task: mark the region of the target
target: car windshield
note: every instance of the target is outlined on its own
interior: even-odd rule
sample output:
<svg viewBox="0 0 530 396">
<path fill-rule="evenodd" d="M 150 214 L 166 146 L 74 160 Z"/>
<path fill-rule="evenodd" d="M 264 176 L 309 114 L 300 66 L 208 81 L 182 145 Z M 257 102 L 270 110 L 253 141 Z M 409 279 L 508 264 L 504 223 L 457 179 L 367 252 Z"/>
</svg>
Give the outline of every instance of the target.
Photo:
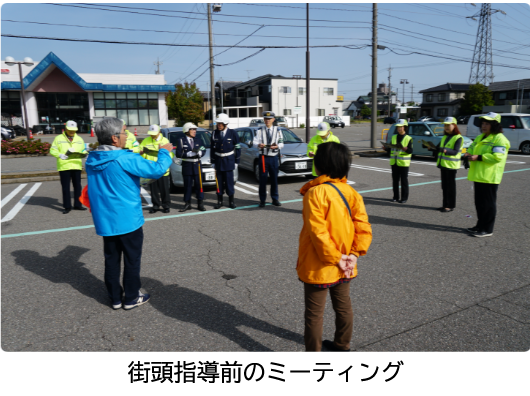
<svg viewBox="0 0 530 396">
<path fill-rule="evenodd" d="M 258 119 L 254 120 L 251 122 L 258 123 L 264 123 L 264 120 Z"/>
<path fill-rule="evenodd" d="M 287 144 L 298 143 L 302 143 L 302 140 L 296 136 L 293 132 L 285 128 L 281 128 L 281 130 L 283 134 L 284 143 Z"/>
<path fill-rule="evenodd" d="M 433 131 L 435 136 L 443 136 L 444 134 L 444 124 L 442 123 L 429 123 L 428 125 L 432 131 Z"/>
<path fill-rule="evenodd" d="M 200 138 L 203 146 L 208 149 L 210 146 L 211 139 L 209 134 L 207 132 L 201 131 L 197 131 L 197 133 L 196 137 Z M 178 131 L 180 132 L 170 132 L 169 135 L 169 140 L 176 148 L 176 146 L 181 138 L 185 136 L 184 132 Z"/>
<path fill-rule="evenodd" d="M 276 120 L 278 122 L 283 122 L 287 121 L 285 119 L 285 117 L 276 117 L 275 121 Z"/>
<path fill-rule="evenodd" d="M 530 129 L 530 116 L 523 116 L 522 115 L 521 120 L 525 129 Z"/>
</svg>

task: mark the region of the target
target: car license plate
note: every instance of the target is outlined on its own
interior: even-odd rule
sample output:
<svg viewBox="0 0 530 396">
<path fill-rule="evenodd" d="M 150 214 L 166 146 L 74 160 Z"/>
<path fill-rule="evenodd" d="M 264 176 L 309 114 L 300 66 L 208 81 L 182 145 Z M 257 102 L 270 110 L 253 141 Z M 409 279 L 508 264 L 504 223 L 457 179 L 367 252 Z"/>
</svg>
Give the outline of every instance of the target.
<svg viewBox="0 0 530 396">
<path fill-rule="evenodd" d="M 295 165 L 295 169 L 307 169 L 307 162 L 296 162 Z"/>
<path fill-rule="evenodd" d="M 209 172 L 211 173 L 206 173 L 205 176 L 205 180 L 208 181 L 215 180 L 215 173 L 213 172 Z"/>
</svg>

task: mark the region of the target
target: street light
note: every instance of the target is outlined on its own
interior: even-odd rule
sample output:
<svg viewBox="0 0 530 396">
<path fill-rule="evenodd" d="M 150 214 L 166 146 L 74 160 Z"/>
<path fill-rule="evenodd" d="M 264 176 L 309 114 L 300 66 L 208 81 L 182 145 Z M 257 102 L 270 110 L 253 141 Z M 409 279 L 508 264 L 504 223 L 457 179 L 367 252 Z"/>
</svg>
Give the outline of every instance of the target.
<svg viewBox="0 0 530 396">
<path fill-rule="evenodd" d="M 400 82 L 400 84 L 403 84 L 403 102 L 402 107 L 405 102 L 405 84 L 409 84 L 408 80 L 406 79 L 401 79 Z"/>
<path fill-rule="evenodd" d="M 23 64 L 27 66 L 31 66 L 35 63 L 30 57 L 26 57 L 21 61 L 15 61 L 14 57 L 6 56 L 5 61 L 6 65 L 11 66 L 18 64 L 21 89 L 22 98 L 24 113 L 24 120 L 23 125 L 26 130 L 27 140 L 30 141 L 29 127 L 29 123 L 27 115 L 27 111 L 25 97 L 25 91 L 23 81 L 22 70 L 21 65 Z"/>
</svg>

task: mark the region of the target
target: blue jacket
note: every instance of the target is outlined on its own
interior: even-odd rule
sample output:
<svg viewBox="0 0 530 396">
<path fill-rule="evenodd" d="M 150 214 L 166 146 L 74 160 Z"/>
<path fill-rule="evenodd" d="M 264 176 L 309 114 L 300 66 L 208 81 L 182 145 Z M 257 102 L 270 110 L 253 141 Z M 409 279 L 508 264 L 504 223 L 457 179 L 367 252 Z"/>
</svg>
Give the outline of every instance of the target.
<svg viewBox="0 0 530 396">
<path fill-rule="evenodd" d="M 200 158 L 195 155 L 192 157 L 188 157 L 187 154 L 192 150 L 189 144 L 188 136 L 180 138 L 177 142 L 176 149 L 176 156 L 183 159 L 182 166 L 182 175 L 186 176 L 199 174 L 199 165 Z M 196 136 L 193 140 L 194 142 L 194 148 L 201 147 L 203 143 L 201 138 Z M 206 150 L 200 150 L 200 157 L 204 156 Z M 188 159 L 199 159 L 199 161 L 195 162 L 189 161 L 185 161 Z"/>
<path fill-rule="evenodd" d="M 109 151 L 97 150 L 90 152 L 85 164 L 87 176 L 88 193 L 92 215 L 97 235 L 110 236 L 126 234 L 134 231 L 141 227 L 144 223 L 140 193 L 140 178 L 158 179 L 162 177 L 171 164 L 172 160 L 168 151 L 164 149 L 159 150 L 157 162 L 147 160 L 129 150 L 122 149 Z"/>
<path fill-rule="evenodd" d="M 239 165 L 241 154 L 241 150 L 239 142 L 239 137 L 236 131 L 232 129 L 227 129 L 224 138 L 221 138 L 221 132 L 217 130 L 213 132 L 212 136 L 210 154 L 212 164 L 215 164 L 216 171 L 234 171 L 236 162 Z M 228 153 L 234 151 L 232 155 L 222 157 L 215 154 L 218 153 Z"/>
</svg>

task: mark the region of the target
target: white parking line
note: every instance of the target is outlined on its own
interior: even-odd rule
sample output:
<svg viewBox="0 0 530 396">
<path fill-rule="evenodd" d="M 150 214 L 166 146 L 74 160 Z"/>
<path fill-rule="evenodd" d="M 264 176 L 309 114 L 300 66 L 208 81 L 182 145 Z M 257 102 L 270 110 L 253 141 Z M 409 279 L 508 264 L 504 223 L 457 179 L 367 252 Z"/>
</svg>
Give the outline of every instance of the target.
<svg viewBox="0 0 530 396">
<path fill-rule="evenodd" d="M 238 181 L 237 184 L 240 185 L 244 186 L 245 187 L 253 189 L 257 191 L 259 191 L 259 187 L 258 187 L 248 184 Z"/>
<path fill-rule="evenodd" d="M 35 192 L 42 184 L 43 183 L 36 183 L 22 198 L 1 221 L 2 222 L 10 221 L 14 218 L 27 202 L 30 198 Z"/>
<path fill-rule="evenodd" d="M 150 194 L 142 187 L 141 188 L 141 194 L 147 203 L 147 205 L 142 205 L 148 207 L 153 207 Z"/>
<path fill-rule="evenodd" d="M 517 164 L 526 164 L 526 162 L 514 161 L 506 161 L 506 163 Z"/>
<path fill-rule="evenodd" d="M 239 191 L 243 192 L 247 194 L 253 195 L 257 195 L 259 194 L 254 192 L 248 191 L 246 190 L 241 188 L 236 185 L 233 187 Z M 242 184 L 241 182 L 240 184 Z"/>
<path fill-rule="evenodd" d="M 351 185 L 356 184 L 356 182 L 348 180 L 347 183 L 348 184 L 349 184 Z"/>
<path fill-rule="evenodd" d="M 8 195 L 2 199 L 1 203 L 1 207 L 2 207 L 6 204 L 17 194 L 28 184 L 22 184 L 19 186 Z"/>
<path fill-rule="evenodd" d="M 392 172 L 391 169 L 385 168 L 378 168 L 369 166 L 361 165 L 357 165 L 353 164 L 355 165 L 351 165 L 351 167 L 366 170 L 377 171 L 379 172 L 390 173 Z M 409 170 L 409 176 L 422 176 L 425 174 L 422 174 L 411 172 Z"/>
</svg>

